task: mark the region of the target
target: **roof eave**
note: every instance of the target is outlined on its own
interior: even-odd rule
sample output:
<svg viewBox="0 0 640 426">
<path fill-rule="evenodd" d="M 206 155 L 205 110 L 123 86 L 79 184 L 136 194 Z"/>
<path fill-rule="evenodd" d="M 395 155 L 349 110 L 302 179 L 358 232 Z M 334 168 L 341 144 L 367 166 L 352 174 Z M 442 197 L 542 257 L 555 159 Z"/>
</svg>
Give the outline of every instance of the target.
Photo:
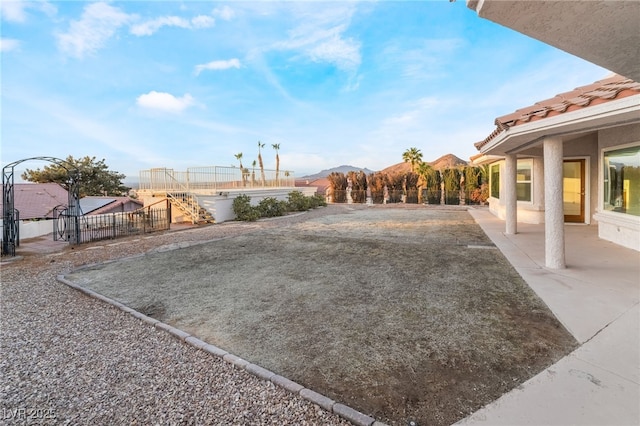
<svg viewBox="0 0 640 426">
<path fill-rule="evenodd" d="M 503 131 L 479 149 L 480 153 L 487 155 L 504 155 L 508 153 L 515 153 L 520 149 L 530 146 L 534 142 L 549 136 L 561 136 L 619 125 L 640 122 L 640 94 L 612 101 L 571 112 L 564 113 L 560 115 L 513 126 Z"/>
</svg>

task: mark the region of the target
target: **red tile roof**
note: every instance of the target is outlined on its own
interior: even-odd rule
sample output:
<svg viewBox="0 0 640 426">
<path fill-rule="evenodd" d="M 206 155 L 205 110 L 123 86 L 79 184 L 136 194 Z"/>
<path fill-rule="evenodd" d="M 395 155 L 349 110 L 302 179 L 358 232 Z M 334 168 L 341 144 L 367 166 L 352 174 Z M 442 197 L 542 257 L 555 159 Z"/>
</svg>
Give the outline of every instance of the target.
<svg viewBox="0 0 640 426">
<path fill-rule="evenodd" d="M 68 205 L 68 192 L 58 184 L 54 183 L 22 183 L 14 184 L 14 208 L 18 210 L 20 220 L 44 218 L 53 218 L 53 210 L 57 205 Z M 2 208 L 2 199 L 0 202 L 0 211 Z"/>
<path fill-rule="evenodd" d="M 589 85 L 578 87 L 571 91 L 559 94 L 552 98 L 538 102 L 531 106 L 519 109 L 513 113 L 499 117 L 495 119 L 496 129 L 484 140 L 476 143 L 475 147 L 479 150 L 502 132 L 514 126 L 555 116 L 608 102 L 612 100 L 640 94 L 640 83 L 619 75 L 615 75 L 605 79 L 597 81 Z"/>
<path fill-rule="evenodd" d="M 133 211 L 143 207 L 143 202 L 127 197 L 119 197 L 115 196 L 111 197 L 107 196 L 88 196 L 81 199 L 80 202 L 82 213 L 86 215 L 94 215 L 112 213 Z"/>
</svg>

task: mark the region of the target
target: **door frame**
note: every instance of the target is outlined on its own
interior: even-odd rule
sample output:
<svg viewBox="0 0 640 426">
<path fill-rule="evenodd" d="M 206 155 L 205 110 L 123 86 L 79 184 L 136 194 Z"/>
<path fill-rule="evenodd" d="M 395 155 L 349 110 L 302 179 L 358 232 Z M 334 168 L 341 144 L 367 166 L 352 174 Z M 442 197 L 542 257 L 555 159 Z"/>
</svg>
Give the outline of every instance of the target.
<svg viewBox="0 0 640 426">
<path fill-rule="evenodd" d="M 565 223 L 577 223 L 590 224 L 591 222 L 591 164 L 589 156 L 573 156 L 569 157 L 563 157 L 563 163 L 566 161 L 584 161 L 584 217 L 583 221 L 575 222 L 567 222 L 565 219 Z"/>
</svg>

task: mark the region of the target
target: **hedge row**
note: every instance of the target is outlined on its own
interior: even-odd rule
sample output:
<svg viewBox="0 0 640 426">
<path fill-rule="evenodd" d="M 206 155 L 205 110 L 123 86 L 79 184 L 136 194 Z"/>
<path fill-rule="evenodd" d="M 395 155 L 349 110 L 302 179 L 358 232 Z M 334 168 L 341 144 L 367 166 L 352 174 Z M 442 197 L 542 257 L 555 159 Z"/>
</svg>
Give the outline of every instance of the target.
<svg viewBox="0 0 640 426">
<path fill-rule="evenodd" d="M 287 201 L 278 200 L 273 197 L 267 197 L 260 201 L 257 206 L 251 206 L 251 197 L 246 195 L 241 195 L 235 198 L 233 202 L 233 209 L 237 220 L 244 221 L 254 221 L 262 217 L 271 217 L 282 216 L 289 212 L 305 211 L 322 206 L 327 206 L 326 202 L 323 196 L 317 194 L 312 196 L 306 196 L 299 191 L 293 191 L 288 194 Z"/>
</svg>

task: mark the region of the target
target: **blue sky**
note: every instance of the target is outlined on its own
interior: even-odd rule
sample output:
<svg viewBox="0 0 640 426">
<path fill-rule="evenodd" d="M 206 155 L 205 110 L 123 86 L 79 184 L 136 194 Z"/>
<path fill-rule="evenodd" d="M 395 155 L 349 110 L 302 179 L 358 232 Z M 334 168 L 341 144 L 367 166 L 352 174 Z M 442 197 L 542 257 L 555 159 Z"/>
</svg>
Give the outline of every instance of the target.
<svg viewBox="0 0 640 426">
<path fill-rule="evenodd" d="M 265 143 L 263 154 L 266 168 L 275 168 L 275 152 L 270 145 L 280 144 L 281 169 L 294 170 L 296 177 L 344 164 L 378 170 L 401 161 L 402 152 L 411 147 L 419 148 L 428 162 L 450 152 L 465 159 L 476 153 L 473 143 L 485 138 L 494 128 L 495 118 L 556 94 L 604 78 L 609 71 L 476 16 L 462 0 L 395 2 L 244 2 L 172 1 L 88 2 L 1 1 L 1 112 L 2 164 L 36 156 L 104 158 L 111 169 L 135 178 L 140 170 L 163 166 L 183 171 L 190 167 L 237 164 L 234 154 L 242 152 L 245 166 L 257 158 L 257 141 Z M 44 166 L 33 161 L 24 165 L 33 168 Z"/>
</svg>

